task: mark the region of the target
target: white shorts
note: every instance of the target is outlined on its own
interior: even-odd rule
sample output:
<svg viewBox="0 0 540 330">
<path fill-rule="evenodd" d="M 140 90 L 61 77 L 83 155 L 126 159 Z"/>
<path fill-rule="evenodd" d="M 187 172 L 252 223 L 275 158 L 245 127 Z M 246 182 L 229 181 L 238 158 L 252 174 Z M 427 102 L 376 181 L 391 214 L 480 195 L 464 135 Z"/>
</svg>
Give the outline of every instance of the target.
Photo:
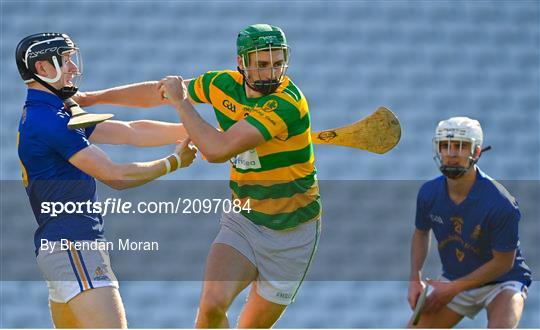
<svg viewBox="0 0 540 330">
<path fill-rule="evenodd" d="M 473 319 L 482 309 L 487 307 L 493 300 L 496 296 L 504 290 L 509 290 L 521 294 L 524 300 L 527 298 L 527 286 L 520 282 L 516 281 L 507 281 L 505 282 L 488 285 L 477 288 L 464 291 L 454 297 L 452 301 L 446 306 L 449 308 L 459 314 L 467 317 Z M 447 280 L 446 278 L 442 277 L 441 280 Z"/>
<path fill-rule="evenodd" d="M 60 242 L 56 242 L 54 249 L 44 250 L 39 250 L 37 258 L 38 267 L 47 283 L 49 291 L 49 300 L 59 303 L 66 303 L 80 293 L 84 291 L 100 287 L 105 287 L 110 286 L 118 288 L 118 282 L 111 268 L 108 251 L 104 250 L 77 250 L 72 246 L 69 248 L 60 248 Z M 77 241 L 80 242 L 92 242 L 90 241 Z"/>
<path fill-rule="evenodd" d="M 257 286 L 257 293 L 266 300 L 279 304 L 287 305 L 293 302 L 300 286 L 306 275 L 315 253 L 320 235 L 320 220 L 318 219 L 302 224 L 292 229 L 280 230 L 273 230 L 261 225 L 257 225 L 242 215 L 234 213 L 224 213 L 220 221 L 220 230 L 213 243 L 221 243 L 231 246 L 245 256 L 258 269 Z"/>
</svg>

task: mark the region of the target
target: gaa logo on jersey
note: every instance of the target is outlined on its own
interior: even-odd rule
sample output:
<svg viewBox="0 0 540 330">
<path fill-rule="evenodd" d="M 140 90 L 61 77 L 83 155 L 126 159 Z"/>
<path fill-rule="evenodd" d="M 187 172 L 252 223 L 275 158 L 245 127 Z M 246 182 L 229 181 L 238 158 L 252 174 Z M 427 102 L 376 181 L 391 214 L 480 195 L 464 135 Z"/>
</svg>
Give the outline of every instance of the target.
<svg viewBox="0 0 540 330">
<path fill-rule="evenodd" d="M 236 112 L 236 108 L 235 104 L 230 101 L 226 99 L 222 102 L 222 104 L 223 106 L 232 112 Z"/>
<path fill-rule="evenodd" d="M 443 221 L 442 217 L 438 215 L 430 214 L 429 213 L 430 220 L 437 223 L 442 224 L 444 224 Z"/>
</svg>

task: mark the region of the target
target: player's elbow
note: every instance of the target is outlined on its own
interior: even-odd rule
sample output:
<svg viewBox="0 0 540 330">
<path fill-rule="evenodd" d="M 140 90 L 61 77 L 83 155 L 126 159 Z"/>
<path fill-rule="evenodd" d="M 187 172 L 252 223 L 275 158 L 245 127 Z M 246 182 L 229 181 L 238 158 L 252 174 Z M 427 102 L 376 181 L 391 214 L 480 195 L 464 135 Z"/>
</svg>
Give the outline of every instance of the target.
<svg viewBox="0 0 540 330">
<path fill-rule="evenodd" d="M 213 158 L 207 158 L 208 162 L 213 163 L 222 163 L 226 162 L 229 158 L 215 158 L 211 157 Z"/>
<path fill-rule="evenodd" d="M 237 139 L 231 139 L 223 135 L 220 144 L 215 144 L 211 146 L 208 150 L 200 150 L 210 163 L 223 163 L 229 161 L 237 155 L 242 153 L 252 148 L 252 146 L 247 146 L 243 143 Z"/>
<path fill-rule="evenodd" d="M 501 262 L 501 272 L 504 274 L 508 272 L 513 268 L 514 264 L 514 259 L 510 259 L 512 260 L 505 260 Z"/>
<path fill-rule="evenodd" d="M 511 252 L 498 253 L 494 253 L 494 260 L 496 263 L 498 269 L 501 274 L 505 274 L 513 268 L 515 260 L 515 250 Z"/>
<path fill-rule="evenodd" d="M 208 162 L 213 163 L 223 163 L 229 160 L 231 158 L 229 157 L 222 156 L 218 155 L 216 156 L 212 155 L 212 156 L 205 155 L 208 161 Z"/>
<path fill-rule="evenodd" d="M 425 231 L 423 230 L 415 229 L 414 233 L 413 234 L 413 240 L 429 240 L 430 236 L 430 232 L 429 230 Z"/>
<path fill-rule="evenodd" d="M 115 165 L 111 167 L 105 176 L 99 179 L 103 183 L 112 188 L 116 190 L 124 190 L 130 187 L 129 180 L 124 174 L 120 167 Z"/>
<path fill-rule="evenodd" d="M 495 273 L 499 276 L 501 276 L 507 273 L 512 269 L 514 265 L 514 261 L 512 259 L 511 261 L 505 260 L 500 260 L 498 263 L 496 270 L 493 272 Z"/>
<path fill-rule="evenodd" d="M 207 152 L 202 152 L 206 158 L 208 162 L 213 163 L 223 163 L 229 160 L 232 156 L 222 149 L 213 149 L 215 150 L 210 150 Z"/>
<path fill-rule="evenodd" d="M 99 180 L 103 183 L 112 188 L 116 190 L 124 190 L 130 187 L 127 180 L 121 179 L 109 179 L 107 180 Z"/>
<path fill-rule="evenodd" d="M 145 142 L 142 137 L 142 133 L 146 127 L 144 121 L 130 121 L 125 123 L 124 121 L 121 134 L 122 142 L 121 144 L 134 146 L 139 147 L 145 147 Z"/>
<path fill-rule="evenodd" d="M 125 180 L 113 180 L 111 181 L 101 181 L 110 187 L 116 190 L 124 190 L 130 187 Z"/>
</svg>

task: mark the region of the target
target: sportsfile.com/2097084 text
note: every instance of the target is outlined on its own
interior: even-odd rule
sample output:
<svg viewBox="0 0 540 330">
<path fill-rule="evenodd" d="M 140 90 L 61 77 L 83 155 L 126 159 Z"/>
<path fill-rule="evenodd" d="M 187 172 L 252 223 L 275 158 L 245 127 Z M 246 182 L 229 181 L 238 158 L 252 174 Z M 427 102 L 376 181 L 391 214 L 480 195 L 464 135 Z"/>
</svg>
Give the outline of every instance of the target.
<svg viewBox="0 0 540 330">
<path fill-rule="evenodd" d="M 249 212 L 251 211 L 250 199 L 241 200 L 237 199 L 203 198 L 205 199 L 193 198 L 195 199 L 178 197 L 175 201 L 142 201 L 134 203 L 129 201 L 123 201 L 122 198 L 108 198 L 103 201 L 67 202 L 41 202 L 41 214 L 49 214 L 52 218 L 62 214 L 68 214 L 99 213 L 103 216 L 110 214 L 128 214 L 132 213 L 147 214 L 197 214 L 201 213 L 208 214 L 213 213 L 217 214 L 234 212 L 232 213 Z"/>
</svg>

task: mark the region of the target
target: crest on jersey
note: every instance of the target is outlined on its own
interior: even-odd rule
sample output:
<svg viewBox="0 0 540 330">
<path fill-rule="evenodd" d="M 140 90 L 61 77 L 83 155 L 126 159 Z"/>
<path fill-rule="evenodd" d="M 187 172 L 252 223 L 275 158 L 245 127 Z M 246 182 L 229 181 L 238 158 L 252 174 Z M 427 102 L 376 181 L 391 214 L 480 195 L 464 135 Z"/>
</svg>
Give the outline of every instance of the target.
<svg viewBox="0 0 540 330">
<path fill-rule="evenodd" d="M 110 279 L 106 274 L 104 270 L 99 266 L 98 266 L 95 271 L 94 274 L 94 281 L 110 281 Z"/>
<path fill-rule="evenodd" d="M 273 100 L 268 100 L 267 103 L 266 101 L 262 107 L 262 110 L 266 112 L 271 112 L 278 108 L 278 103 L 277 101 L 272 99 Z"/>
<path fill-rule="evenodd" d="M 470 239 L 476 240 L 480 237 L 481 231 L 481 227 L 480 225 L 476 225 L 470 237 L 472 238 Z"/>
<path fill-rule="evenodd" d="M 457 248 L 456 247 L 455 253 L 456 251 L 456 256 L 459 262 L 462 262 L 464 259 L 464 252 Z"/>
<path fill-rule="evenodd" d="M 450 219 L 452 223 L 454 230 L 458 235 L 461 235 L 462 233 L 463 219 L 460 217 L 451 217 Z"/>
</svg>

